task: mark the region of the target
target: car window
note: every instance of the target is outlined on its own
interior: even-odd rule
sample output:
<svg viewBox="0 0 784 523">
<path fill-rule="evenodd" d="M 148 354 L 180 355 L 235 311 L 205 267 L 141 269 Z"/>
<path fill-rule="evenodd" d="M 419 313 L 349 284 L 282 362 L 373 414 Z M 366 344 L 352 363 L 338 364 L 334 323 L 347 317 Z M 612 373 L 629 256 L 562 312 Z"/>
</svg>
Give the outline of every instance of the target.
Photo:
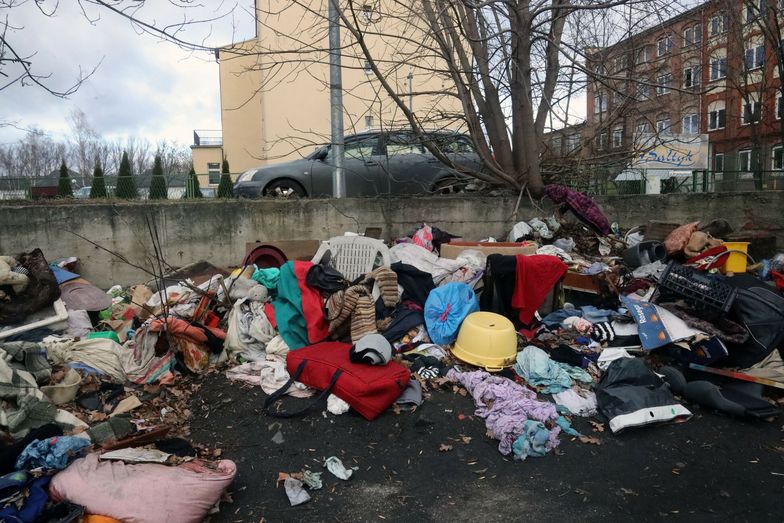
<svg viewBox="0 0 784 523">
<path fill-rule="evenodd" d="M 467 137 L 459 135 L 443 135 L 435 137 L 435 140 L 441 151 L 445 153 L 475 153 L 473 145 Z"/>
<path fill-rule="evenodd" d="M 415 136 L 405 133 L 394 133 L 387 136 L 386 145 L 387 155 L 390 156 L 398 154 L 425 154 L 425 149 L 418 141 Z"/>
<path fill-rule="evenodd" d="M 345 144 L 345 157 L 349 158 L 362 159 L 370 157 L 377 154 L 377 148 L 378 140 L 377 136 L 369 136 L 369 137 L 348 141 Z M 333 149 L 330 147 L 328 151 L 327 157 L 332 159 L 333 153 Z"/>
</svg>

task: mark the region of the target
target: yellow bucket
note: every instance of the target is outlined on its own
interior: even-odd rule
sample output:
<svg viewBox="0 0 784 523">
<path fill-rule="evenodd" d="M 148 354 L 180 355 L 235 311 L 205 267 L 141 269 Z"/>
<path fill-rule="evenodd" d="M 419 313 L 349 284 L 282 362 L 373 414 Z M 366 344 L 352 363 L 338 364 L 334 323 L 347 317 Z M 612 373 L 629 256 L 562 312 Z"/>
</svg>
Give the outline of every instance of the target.
<svg viewBox="0 0 784 523">
<path fill-rule="evenodd" d="M 747 253 L 750 242 L 724 242 L 723 245 L 730 251 L 741 251 L 739 252 L 731 252 L 727 257 L 727 261 L 721 271 L 725 273 L 745 273 L 747 268 L 747 257 L 745 253 Z"/>
</svg>

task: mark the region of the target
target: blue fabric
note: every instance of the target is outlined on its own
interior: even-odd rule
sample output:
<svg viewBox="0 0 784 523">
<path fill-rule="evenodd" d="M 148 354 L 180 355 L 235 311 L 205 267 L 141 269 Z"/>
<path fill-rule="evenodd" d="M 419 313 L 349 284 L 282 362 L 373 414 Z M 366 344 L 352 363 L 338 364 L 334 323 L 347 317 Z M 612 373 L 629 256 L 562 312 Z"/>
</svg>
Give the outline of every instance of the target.
<svg viewBox="0 0 784 523">
<path fill-rule="evenodd" d="M 542 422 L 531 420 L 526 420 L 523 425 L 523 433 L 513 443 L 512 448 L 515 458 L 520 460 L 524 460 L 528 457 L 544 457 L 546 454 L 546 446 L 549 436 L 549 432 Z"/>
<path fill-rule="evenodd" d="M 542 388 L 541 392 L 548 394 L 558 393 L 571 388 L 573 381 L 569 374 L 556 362 L 551 359 L 547 353 L 535 346 L 528 346 L 517 354 L 514 370 L 520 376 L 525 379 L 528 384 Z"/>
<path fill-rule="evenodd" d="M 68 464 L 69 458 L 78 454 L 85 448 L 91 445 L 89 440 L 82 438 L 71 436 L 59 436 L 43 440 L 33 440 L 22 452 L 17 459 L 16 466 L 17 470 L 27 470 L 42 467 L 49 469 L 63 470 Z"/>
<path fill-rule="evenodd" d="M 479 304 L 473 289 L 463 282 L 451 282 L 430 292 L 425 304 L 424 312 L 425 322 L 429 336 L 434 343 L 441 345 L 451 344 L 457 337 L 458 332 L 463 321 L 469 314 L 479 311 Z"/>
<path fill-rule="evenodd" d="M 620 316 L 619 312 L 612 310 L 599 309 L 594 306 L 583 306 L 578 309 L 563 309 L 552 312 L 543 318 L 542 323 L 551 329 L 565 326 L 561 324 L 566 318 L 574 316 L 581 317 L 592 323 L 596 323 L 610 321 L 616 316 Z"/>
<path fill-rule="evenodd" d="M 568 419 L 560 415 L 554 422 L 561 428 L 563 432 L 574 437 L 579 437 L 582 435 L 572 427 Z"/>
<path fill-rule="evenodd" d="M 19 510 L 13 505 L 0 510 L 0 521 L 7 522 L 35 523 L 45 508 L 48 501 L 48 494 L 45 488 L 51 480 L 51 476 L 44 476 L 34 480 L 28 484 L 29 488 L 29 494 L 23 506 Z"/>
<path fill-rule="evenodd" d="M 585 383 L 592 383 L 593 379 L 591 375 L 586 371 L 584 369 L 561 362 L 555 362 L 555 364 L 562 368 L 573 380 L 578 381 Z"/>
<path fill-rule="evenodd" d="M 80 275 L 73 273 L 54 264 L 50 264 L 49 267 L 53 273 L 56 279 L 58 284 L 61 284 L 81 277 Z"/>
</svg>

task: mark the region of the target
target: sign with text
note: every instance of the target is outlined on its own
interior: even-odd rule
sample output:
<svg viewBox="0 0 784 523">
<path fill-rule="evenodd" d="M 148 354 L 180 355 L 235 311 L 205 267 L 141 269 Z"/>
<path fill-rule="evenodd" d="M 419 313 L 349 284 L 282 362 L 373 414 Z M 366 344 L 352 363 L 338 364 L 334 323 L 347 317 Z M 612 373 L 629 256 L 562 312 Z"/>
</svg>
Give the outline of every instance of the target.
<svg viewBox="0 0 784 523">
<path fill-rule="evenodd" d="M 694 135 L 686 135 L 680 134 L 664 135 L 649 134 L 639 136 L 637 140 L 636 151 L 632 167 L 642 169 L 692 170 L 707 169 L 709 165 L 708 150 L 708 134 Z"/>
</svg>

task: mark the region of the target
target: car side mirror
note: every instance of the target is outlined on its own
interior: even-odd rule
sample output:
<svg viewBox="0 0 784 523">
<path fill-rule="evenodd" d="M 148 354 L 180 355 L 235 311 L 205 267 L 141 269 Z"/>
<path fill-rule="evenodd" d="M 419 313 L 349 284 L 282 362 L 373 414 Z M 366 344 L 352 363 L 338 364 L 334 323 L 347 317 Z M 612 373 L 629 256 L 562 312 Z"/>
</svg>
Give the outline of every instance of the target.
<svg viewBox="0 0 784 523">
<path fill-rule="evenodd" d="M 319 161 L 323 162 L 326 158 L 328 154 L 328 149 L 323 149 L 319 151 L 318 151 L 314 158 Z"/>
</svg>

